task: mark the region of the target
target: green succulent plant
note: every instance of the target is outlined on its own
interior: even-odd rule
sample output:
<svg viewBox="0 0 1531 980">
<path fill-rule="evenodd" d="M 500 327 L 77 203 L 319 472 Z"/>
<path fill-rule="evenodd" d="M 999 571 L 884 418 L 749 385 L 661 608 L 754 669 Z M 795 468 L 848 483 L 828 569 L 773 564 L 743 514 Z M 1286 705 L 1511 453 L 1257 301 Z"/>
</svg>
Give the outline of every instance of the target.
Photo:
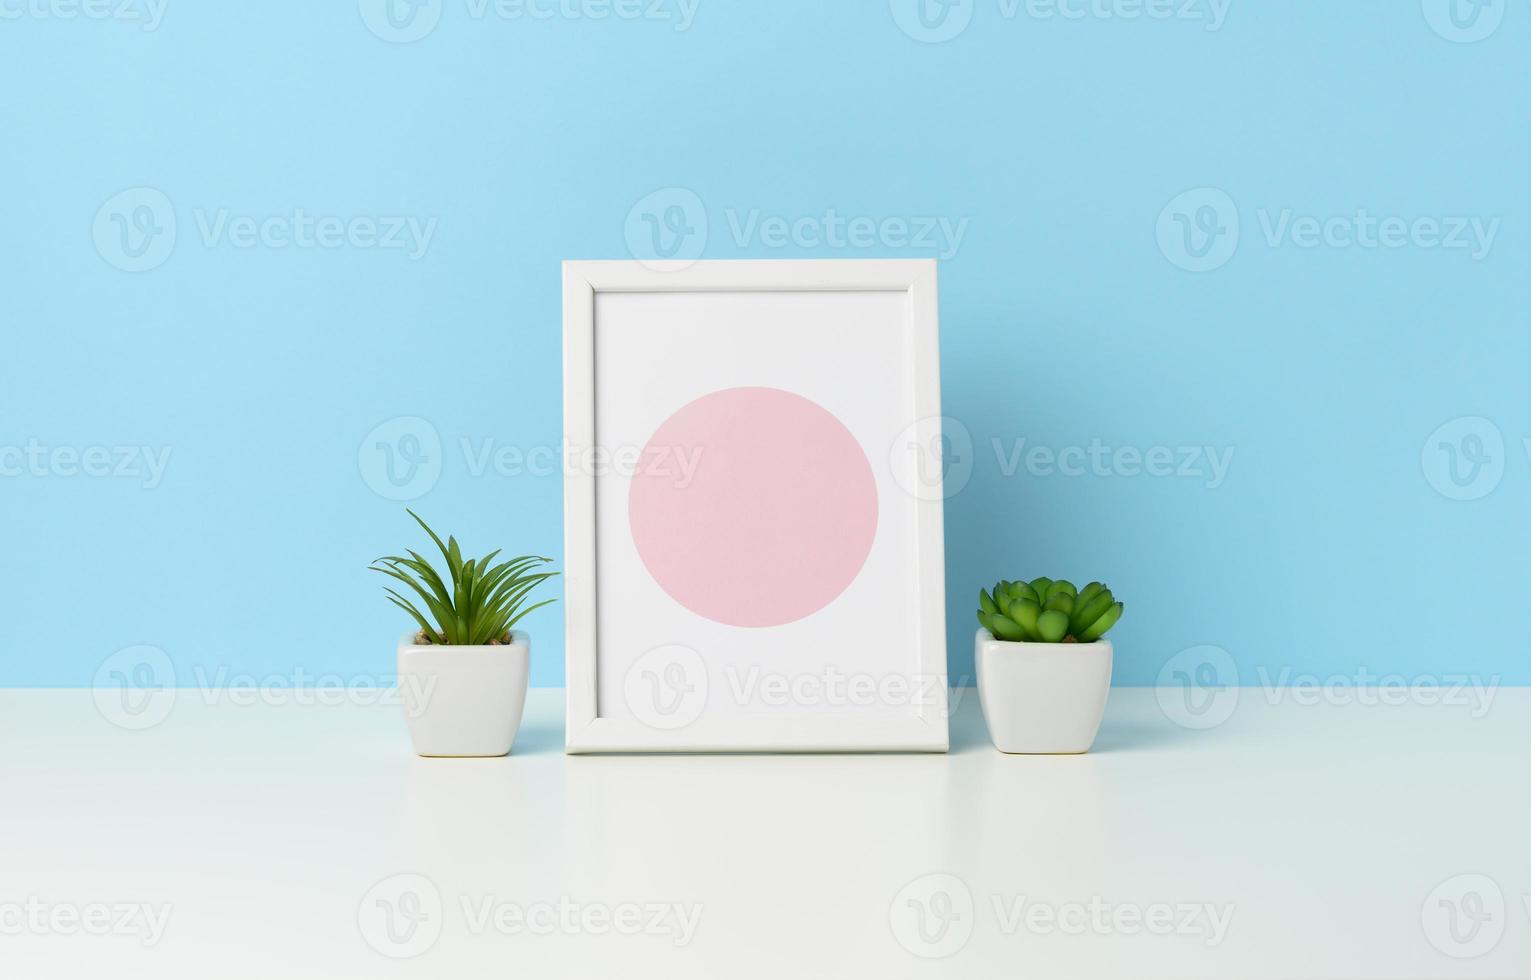
<svg viewBox="0 0 1531 980">
<path fill-rule="evenodd" d="M 533 588 L 559 573 L 535 571 L 552 560 L 537 556 L 519 556 L 494 565 L 499 549 L 481 558 L 464 561 L 456 538 L 449 536 L 446 543 L 411 509 L 408 514 L 426 531 L 443 555 L 448 570 L 445 578 L 419 553 L 408 549 L 408 557 L 388 556 L 375 560 L 369 567 L 409 586 L 430 614 L 429 619 L 411 600 L 390 587 L 385 587 L 389 600 L 410 614 L 429 643 L 443 645 L 486 645 L 510 642 L 509 630 L 528 613 L 555 600 L 551 598 L 529 606 L 525 604 Z"/>
<path fill-rule="evenodd" d="M 992 591 L 980 589 L 977 621 L 999 640 L 1052 643 L 1069 642 L 1089 643 L 1100 639 L 1120 620 L 1125 604 L 1115 600 L 1109 588 L 1097 581 L 1078 589 L 1069 581 L 1040 577 L 1029 582 L 1000 580 Z"/>
</svg>

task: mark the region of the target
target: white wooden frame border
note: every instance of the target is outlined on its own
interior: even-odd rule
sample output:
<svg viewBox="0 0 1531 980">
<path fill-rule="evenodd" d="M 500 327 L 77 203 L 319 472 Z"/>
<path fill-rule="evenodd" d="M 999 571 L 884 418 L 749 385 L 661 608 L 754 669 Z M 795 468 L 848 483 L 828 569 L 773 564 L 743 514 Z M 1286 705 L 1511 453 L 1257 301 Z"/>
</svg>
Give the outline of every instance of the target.
<svg viewBox="0 0 1531 980">
<path fill-rule="evenodd" d="M 662 732 L 635 719 L 597 718 L 596 553 L 595 474 L 576 470 L 565 474 L 566 751 L 571 754 L 601 752 L 948 751 L 947 719 L 943 504 L 939 491 L 919 499 L 916 542 L 919 580 L 918 677 L 939 679 L 938 696 L 912 709 L 908 718 L 847 722 L 839 717 L 779 719 L 702 717 L 683 728 Z M 923 446 L 940 437 L 940 416 L 937 277 L 935 260 L 723 260 L 673 263 L 622 261 L 570 261 L 563 264 L 565 441 L 571 446 L 595 445 L 594 308 L 598 292 L 887 291 L 907 293 L 914 332 L 914 390 L 916 437 Z"/>
</svg>

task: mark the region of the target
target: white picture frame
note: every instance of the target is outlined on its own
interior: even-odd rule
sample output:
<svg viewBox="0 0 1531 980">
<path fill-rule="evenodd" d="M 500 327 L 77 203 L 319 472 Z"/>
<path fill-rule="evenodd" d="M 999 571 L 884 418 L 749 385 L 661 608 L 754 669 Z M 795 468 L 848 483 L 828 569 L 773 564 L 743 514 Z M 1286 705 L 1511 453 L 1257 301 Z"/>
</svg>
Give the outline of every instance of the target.
<svg viewBox="0 0 1531 980">
<path fill-rule="evenodd" d="M 566 735 L 567 753 L 933 751 L 948 750 L 937 276 L 934 260 L 733 260 L 686 263 L 571 261 L 564 263 Z"/>
</svg>

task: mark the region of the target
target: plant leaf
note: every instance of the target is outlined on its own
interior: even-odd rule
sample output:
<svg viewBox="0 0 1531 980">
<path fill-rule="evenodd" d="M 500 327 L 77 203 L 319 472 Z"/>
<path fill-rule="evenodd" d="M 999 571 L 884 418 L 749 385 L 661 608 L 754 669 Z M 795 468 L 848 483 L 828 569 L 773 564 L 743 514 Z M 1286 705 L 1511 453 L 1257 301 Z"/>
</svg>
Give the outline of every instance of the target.
<svg viewBox="0 0 1531 980">
<path fill-rule="evenodd" d="M 441 540 L 437 534 L 416 514 L 411 509 L 405 509 L 427 533 L 432 539 L 448 561 L 449 569 L 451 566 L 451 561 L 450 554 L 447 547 Z"/>
<path fill-rule="evenodd" d="M 537 603 L 522 610 L 510 619 L 506 624 L 505 628 L 508 630 L 528 614 L 537 609 L 556 601 L 555 597 Z"/>
<path fill-rule="evenodd" d="M 416 552 L 410 550 L 409 553 L 416 564 L 410 566 L 429 584 L 444 604 L 451 605 L 451 595 L 440 575 L 432 565 Z"/>
<path fill-rule="evenodd" d="M 371 569 L 387 574 L 411 587 L 418 594 L 435 617 L 444 626 L 450 614 L 450 607 L 442 604 L 431 595 L 417 582 L 411 577 L 395 568 L 384 565 L 373 565 Z"/>
<path fill-rule="evenodd" d="M 396 605 L 406 610 L 415 620 L 419 625 L 422 631 L 439 643 L 441 638 L 438 632 L 432 628 L 425 618 L 414 606 L 391 589 L 385 589 L 389 594 L 388 598 Z"/>
<path fill-rule="evenodd" d="M 415 603 L 393 588 L 386 588 L 390 601 L 406 610 L 434 641 L 446 645 L 483 644 L 506 635 L 513 624 L 534 610 L 555 601 L 554 597 L 526 607 L 530 591 L 559 572 L 532 572 L 538 567 L 552 562 L 547 556 L 523 555 L 494 564 L 503 551 L 497 548 L 480 558 L 464 560 L 457 538 L 449 535 L 445 541 L 412 509 L 405 510 L 427 534 L 447 562 L 445 575 L 415 550 L 405 549 L 408 557 L 389 556 L 376 560 L 370 567 L 407 585 L 436 619 L 437 626 L 432 629 L 428 618 Z"/>
</svg>

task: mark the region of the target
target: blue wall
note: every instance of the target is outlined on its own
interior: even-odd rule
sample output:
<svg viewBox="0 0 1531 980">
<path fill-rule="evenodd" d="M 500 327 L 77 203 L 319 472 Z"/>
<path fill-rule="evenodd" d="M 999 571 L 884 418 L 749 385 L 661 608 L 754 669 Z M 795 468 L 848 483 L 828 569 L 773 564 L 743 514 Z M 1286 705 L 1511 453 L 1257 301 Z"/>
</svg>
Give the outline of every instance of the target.
<svg viewBox="0 0 1531 980">
<path fill-rule="evenodd" d="M 32 0 L 0 19 L 0 260 L 5 369 L 0 391 L 5 640 L 0 685 L 84 685 L 113 650 L 144 643 L 166 650 L 187 686 L 195 672 L 386 674 L 402 624 L 364 567 L 376 554 L 419 542 L 394 493 L 472 545 L 561 554 L 561 484 L 556 466 L 477 465 L 480 452 L 558 445 L 561 427 L 558 261 L 647 250 L 645 210 L 699 234 L 671 244 L 713 257 L 939 256 L 941 263 L 944 398 L 972 475 L 947 504 L 950 664 L 967 675 L 978 584 L 1036 573 L 1106 578 L 1130 604 L 1117 639 L 1119 683 L 1150 683 L 1175 651 L 1202 643 L 1227 648 L 1248 684 L 1255 672 L 1474 672 L 1531 682 L 1526 648 L 1531 346 L 1530 4 L 1500 1 L 1454 22 L 1436 0 L 1294 4 L 1184 0 L 967 0 L 919 20 L 911 2 L 536 1 L 545 19 L 473 0 L 436 0 L 409 23 L 373 3 L 131 4 L 132 22 Z M 562 683 L 561 604 L 534 615 L 535 684 Z M 829 213 L 878 222 L 869 245 L 824 231 Z M 1122 447 L 1139 451 L 1190 476 L 1148 475 Z M 771 217 L 802 223 L 795 243 L 769 237 Z M 377 442 L 399 451 L 391 484 Z M 1064 455 L 1069 476 L 1033 447 Z"/>
</svg>

